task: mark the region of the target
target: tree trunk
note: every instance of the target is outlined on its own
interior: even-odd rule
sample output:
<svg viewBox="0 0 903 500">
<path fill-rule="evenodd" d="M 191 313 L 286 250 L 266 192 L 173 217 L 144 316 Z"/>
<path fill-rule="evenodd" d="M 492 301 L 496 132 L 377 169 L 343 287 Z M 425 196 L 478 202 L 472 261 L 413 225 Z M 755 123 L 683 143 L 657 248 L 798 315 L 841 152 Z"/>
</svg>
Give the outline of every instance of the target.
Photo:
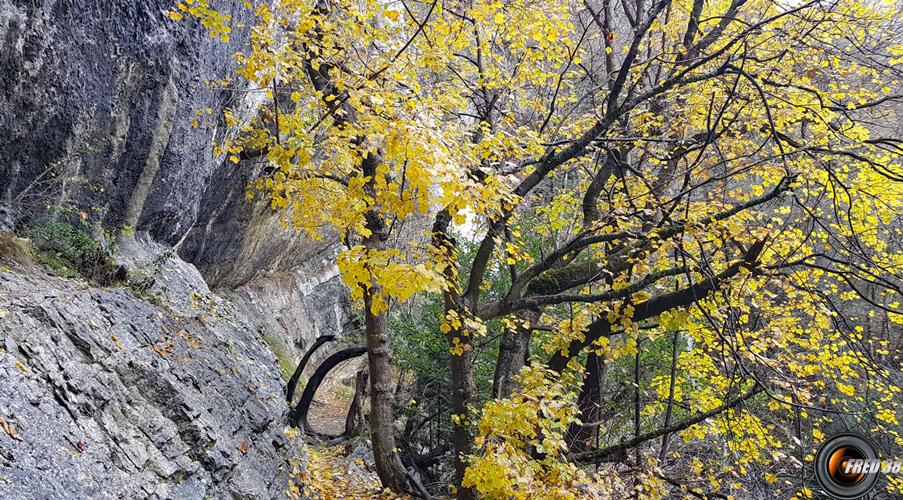
<svg viewBox="0 0 903 500">
<path fill-rule="evenodd" d="M 377 298 L 383 301 L 390 300 L 383 292 L 383 285 L 373 278 L 363 293 L 365 325 L 369 366 L 371 411 L 370 416 L 371 441 L 377 473 L 383 485 L 397 492 L 410 492 L 406 470 L 401 462 L 395 442 L 394 387 L 392 376 L 392 353 L 389 345 L 388 330 L 388 314 L 386 304 L 375 304 Z M 371 233 L 362 240 L 368 254 L 385 250 L 390 232 L 382 215 L 376 209 L 365 212 L 366 229 Z M 364 186 L 365 193 L 373 200 L 377 198 L 375 185 L 378 167 L 381 161 L 377 153 L 368 153 L 361 162 L 361 172 L 370 179 Z M 371 265 L 368 258 L 366 265 Z"/>
<path fill-rule="evenodd" d="M 391 370 L 391 355 L 388 343 L 387 328 L 387 312 L 381 312 L 374 314 L 372 310 L 373 296 L 381 291 L 381 287 L 374 283 L 364 295 L 365 322 L 367 335 L 367 346 L 370 374 L 370 390 L 371 412 L 370 423 L 371 439 L 377 473 L 383 485 L 397 492 L 408 491 L 406 472 L 397 453 L 395 444 L 394 411 L 394 387 Z"/>
<path fill-rule="evenodd" d="M 567 432 L 565 441 L 568 445 L 571 452 L 578 453 L 590 449 L 593 445 L 592 441 L 598 427 L 598 422 L 601 417 L 601 384 L 603 377 L 603 358 L 590 351 L 587 359 L 586 370 L 586 376 L 578 400 L 578 406 L 582 424 L 571 424 Z"/>
<path fill-rule="evenodd" d="M 673 407 L 675 400 L 675 394 L 676 374 L 678 354 L 679 336 L 679 331 L 674 331 L 672 338 L 672 355 L 670 371 L 669 388 L 669 396 L 666 409 L 664 424 L 664 428 L 670 427 L 672 419 Z M 669 444 L 670 434 L 663 434 L 662 441 L 659 457 L 660 462 L 665 460 Z"/>
<path fill-rule="evenodd" d="M 347 414 L 346 419 L 344 435 L 348 437 L 356 436 L 360 434 L 365 422 L 363 410 L 363 400 L 366 395 L 366 389 L 369 377 L 368 371 L 365 367 L 357 372 L 355 379 L 355 389 L 354 396 Z"/>
<path fill-rule="evenodd" d="M 301 428 L 305 431 L 310 431 L 310 426 L 307 420 L 309 408 L 315 395 L 316 391 L 321 384 L 328 373 L 340 363 L 349 359 L 361 356 L 366 352 L 366 348 L 360 347 L 353 347 L 336 352 L 327 358 L 316 370 L 306 385 L 295 411 L 292 421 L 293 425 Z"/>
<path fill-rule="evenodd" d="M 455 479 L 458 499 L 476 499 L 476 494 L 473 489 L 463 487 L 462 483 L 468 464 L 468 457 L 473 454 L 473 441 L 472 426 L 469 420 L 469 408 L 475 392 L 475 385 L 470 348 L 471 344 L 471 335 L 464 335 L 464 331 L 456 329 L 451 332 L 452 346 L 456 345 L 454 339 L 458 339 L 458 345 L 465 350 L 460 354 L 452 353 L 450 360 L 452 392 L 452 438 L 454 450 Z"/>
<path fill-rule="evenodd" d="M 472 427 L 469 421 L 469 408 L 475 393 L 475 384 L 470 350 L 472 337 L 460 328 L 454 328 L 449 333 L 449 343 L 452 349 L 450 360 L 452 419 L 452 443 L 454 455 L 455 477 L 455 485 L 457 489 L 457 499 L 476 499 L 476 492 L 470 488 L 464 488 L 462 484 L 467 467 L 468 457 L 473 454 L 473 444 Z M 451 262 L 457 262 L 455 243 L 448 235 L 448 228 L 452 218 L 446 209 L 437 215 L 433 228 L 433 245 L 440 252 L 449 258 Z M 444 312 L 456 311 L 460 315 L 470 314 L 460 294 L 455 287 L 449 287 L 444 293 Z M 456 269 L 450 266 L 443 271 L 447 284 L 456 284 L 458 277 Z"/>
<path fill-rule="evenodd" d="M 528 310 L 517 312 L 515 320 L 517 324 L 515 328 L 504 331 L 500 340 L 499 351 L 493 380 L 492 397 L 496 399 L 506 398 L 515 390 L 516 384 L 513 379 L 525 365 L 528 354 L 528 348 L 532 333 L 532 324 L 537 321 L 541 313 L 536 311 Z"/>
<path fill-rule="evenodd" d="M 312 355 L 324 344 L 335 339 L 335 335 L 325 335 L 317 338 L 314 344 L 307 350 L 287 384 L 286 397 L 288 404 L 291 405 L 297 385 L 302 375 L 303 371 Z"/>
</svg>

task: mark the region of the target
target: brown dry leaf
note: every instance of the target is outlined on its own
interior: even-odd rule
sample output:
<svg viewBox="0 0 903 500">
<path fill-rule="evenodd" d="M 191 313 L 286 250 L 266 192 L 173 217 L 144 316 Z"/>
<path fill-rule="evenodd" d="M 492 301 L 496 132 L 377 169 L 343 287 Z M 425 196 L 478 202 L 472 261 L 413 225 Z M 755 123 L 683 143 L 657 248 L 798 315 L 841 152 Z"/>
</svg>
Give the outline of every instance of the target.
<svg viewBox="0 0 903 500">
<path fill-rule="evenodd" d="M 242 441 L 238 443 L 237 448 L 242 454 L 246 454 L 249 450 L 250 446 L 246 441 Z"/>
<path fill-rule="evenodd" d="M 187 330 L 183 329 L 176 334 L 180 337 L 185 340 L 186 343 L 191 347 L 198 349 L 203 349 L 204 345 L 194 337 Z"/>
<path fill-rule="evenodd" d="M 153 344 L 152 346 L 153 350 L 163 357 L 167 356 L 169 354 L 174 350 L 172 344 L 168 344 L 164 345 Z"/>
<path fill-rule="evenodd" d="M 11 438 L 15 440 L 20 441 L 21 439 L 16 430 L 14 425 L 10 423 L 1 417 L 0 418 L 0 426 L 7 435 Z"/>
<path fill-rule="evenodd" d="M 114 343 L 122 350 L 126 350 L 126 347 L 124 343 L 114 335 L 111 335 L 111 338 Z"/>
</svg>

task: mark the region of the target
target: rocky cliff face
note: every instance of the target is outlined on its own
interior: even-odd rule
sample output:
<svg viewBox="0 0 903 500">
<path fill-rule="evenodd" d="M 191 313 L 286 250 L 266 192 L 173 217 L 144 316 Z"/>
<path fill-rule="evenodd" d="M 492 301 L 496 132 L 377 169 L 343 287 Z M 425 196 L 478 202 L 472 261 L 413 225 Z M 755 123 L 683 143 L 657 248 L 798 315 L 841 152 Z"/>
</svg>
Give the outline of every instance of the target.
<svg viewBox="0 0 903 500">
<path fill-rule="evenodd" d="M 244 198 L 248 181 L 261 173 L 262 166 L 249 161 L 237 166 L 213 155 L 213 144 L 222 138 L 224 128 L 220 111 L 226 107 L 247 115 L 265 98 L 260 93 L 210 88 L 205 82 L 228 78 L 233 70 L 232 56 L 246 40 L 238 29 L 229 43 L 211 39 L 193 23 L 174 23 L 165 14 L 174 4 L 168 0 L 0 0 L 0 138 L 0 218 L 10 222 L 64 212 L 80 212 L 98 232 L 145 231 L 157 242 L 176 246 L 182 259 L 195 264 L 212 287 L 235 290 L 250 282 L 267 283 L 266 294 L 288 304 L 300 294 L 308 300 L 263 315 L 273 334 L 284 341 L 293 360 L 321 333 L 338 333 L 348 320 L 344 315 L 336 320 L 335 310 L 345 310 L 345 300 L 330 257 L 336 249 L 329 244 L 315 243 L 296 232 L 284 230 L 265 202 L 251 205 Z M 242 1 L 230 0 L 217 3 L 238 24 L 250 16 Z M 261 286 L 253 286 L 240 295 L 254 297 Z"/>
<path fill-rule="evenodd" d="M 124 243 L 119 258 L 133 268 L 154 265 L 160 267 L 154 288 L 141 297 L 127 288 L 98 289 L 79 281 L 58 279 L 25 262 L 0 261 L 0 380 L 5 389 L 0 395 L 0 498 L 278 498 L 287 490 L 292 461 L 300 458 L 301 450 L 284 436 L 287 410 L 277 360 L 257 332 L 229 302 L 210 292 L 196 268 L 168 255 L 156 244 L 141 240 Z"/>
<path fill-rule="evenodd" d="M 266 96 L 243 89 L 213 89 L 206 84 L 232 75 L 233 55 L 246 40 L 237 29 L 229 43 L 211 39 L 194 23 L 174 23 L 165 14 L 174 4 L 169 0 L 0 0 L 0 138 L 0 226 L 60 213 L 79 214 L 100 234 L 134 230 L 147 232 L 154 241 L 175 246 L 183 259 L 196 265 L 213 288 L 237 290 L 240 296 L 280 302 L 279 311 L 267 311 L 262 320 L 287 346 L 289 356 L 295 358 L 321 333 L 337 333 L 348 320 L 344 315 L 336 319 L 335 312 L 346 307 L 330 256 L 335 250 L 332 245 L 312 242 L 296 232 L 283 230 L 265 203 L 249 204 L 244 197 L 248 180 L 260 174 L 261 166 L 248 161 L 237 166 L 213 156 L 213 145 L 226 130 L 219 111 L 227 107 L 248 116 Z M 237 23 L 250 20 L 248 11 L 239 0 L 225 0 L 216 4 Z M 261 312 L 256 302 L 248 313 Z M 306 299 L 293 307 L 299 295 Z"/>
<path fill-rule="evenodd" d="M 206 89 L 204 80 L 226 76 L 233 47 L 205 39 L 201 31 L 185 29 L 165 19 L 165 10 L 173 5 L 168 1 L 47 0 L 41 1 L 1 0 L 0 5 L 0 62 L 1 66 L 0 132 L 6 139 L 2 152 L 2 183 L 7 204 L 20 210 L 46 204 L 64 206 L 70 203 L 90 210 L 89 216 L 107 228 L 129 225 L 149 228 L 156 239 L 171 243 L 185 233 L 195 221 L 206 182 L 216 166 L 210 147 L 213 130 L 189 126 L 195 109 L 222 108 L 228 96 Z"/>
<path fill-rule="evenodd" d="M 147 297 L 125 289 L 100 289 L 50 276 L 38 266 L 9 266 L 0 276 L 0 385 L 15 389 L 0 394 L 0 416 L 19 438 L 0 431 L 0 497 L 55 498 L 124 496 L 273 498 L 284 490 L 290 453 L 280 431 L 287 408 L 280 396 L 279 365 L 291 366 L 318 335 L 340 333 L 348 328 L 347 299 L 333 264 L 336 247 L 281 228 L 278 218 L 266 205 L 245 202 L 246 185 L 263 167 L 246 160 L 237 166 L 214 157 L 212 146 L 225 133 L 220 111 L 227 106 L 247 115 L 265 98 L 258 93 L 210 88 L 205 84 L 231 75 L 233 54 L 245 41 L 238 31 L 228 43 L 212 39 L 190 23 L 176 24 L 167 18 L 171 0 L 0 0 L 0 213 L 0 232 L 51 217 L 74 219 L 103 241 L 120 240 L 116 259 L 133 269 L 152 269 L 157 281 Z M 240 0 L 217 2 L 238 23 L 250 18 Z"/>
</svg>

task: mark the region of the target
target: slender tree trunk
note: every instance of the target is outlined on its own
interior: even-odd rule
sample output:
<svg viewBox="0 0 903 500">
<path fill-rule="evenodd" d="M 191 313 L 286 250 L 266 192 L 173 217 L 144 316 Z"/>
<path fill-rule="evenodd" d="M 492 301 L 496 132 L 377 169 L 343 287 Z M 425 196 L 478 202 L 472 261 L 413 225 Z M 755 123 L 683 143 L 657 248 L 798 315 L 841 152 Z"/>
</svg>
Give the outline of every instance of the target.
<svg viewBox="0 0 903 500">
<path fill-rule="evenodd" d="M 541 313 L 537 311 L 527 310 L 516 313 L 517 327 L 504 331 L 501 337 L 492 389 L 492 397 L 497 399 L 509 397 L 516 387 L 513 377 L 518 374 L 525 364 L 527 357 L 527 353 L 532 333 L 532 324 L 537 321 Z"/>
<path fill-rule="evenodd" d="M 369 376 L 367 368 L 363 367 L 357 372 L 355 377 L 354 396 L 347 414 L 346 419 L 344 435 L 350 437 L 356 436 L 360 434 L 365 422 L 363 407 L 363 400 L 366 395 L 366 390 L 368 383 Z"/>
<path fill-rule="evenodd" d="M 456 496 L 460 499 L 476 499 L 476 492 L 472 489 L 461 486 L 468 466 L 467 460 L 473 453 L 473 442 L 472 427 L 469 421 L 469 408 L 475 393 L 475 384 L 470 350 L 472 337 L 459 327 L 449 331 L 449 340 L 452 351 L 450 358 L 450 371 L 452 390 L 451 400 L 452 430 L 452 443 L 454 456 Z M 448 235 L 448 228 L 452 218 L 446 209 L 437 214 L 433 229 L 433 246 L 453 263 L 457 262 L 455 243 Z M 444 312 L 456 311 L 459 316 L 469 314 L 469 310 L 457 289 L 453 286 L 448 288 L 444 294 Z M 456 285 L 458 277 L 455 263 L 443 271 L 448 284 Z"/>
<path fill-rule="evenodd" d="M 293 401 L 294 395 L 298 383 L 309 360 L 316 351 L 324 344 L 335 339 L 335 335 L 325 335 L 317 338 L 315 342 L 307 351 L 304 355 L 296 368 L 287 385 L 286 394 L 286 399 L 290 406 Z"/>
<path fill-rule="evenodd" d="M 388 342 L 387 329 L 387 312 L 372 313 L 373 295 L 379 293 L 381 287 L 375 284 L 364 294 L 365 321 L 367 336 L 367 346 L 370 375 L 370 389 L 371 415 L 370 420 L 371 440 L 377 472 L 383 485 L 399 492 L 407 490 L 406 472 L 397 453 L 395 444 L 394 411 L 394 387 L 391 370 L 391 354 Z"/>
<path fill-rule="evenodd" d="M 640 389 L 641 373 L 641 338 L 637 332 L 636 341 L 636 347 L 637 351 L 635 356 L 634 373 L 634 438 L 639 437 L 641 428 L 641 393 Z M 635 447 L 635 455 L 636 467 L 642 467 L 641 460 L 641 453 L 639 447 Z M 635 475 L 634 482 L 638 481 Z M 638 491 L 635 497 L 638 498 Z"/>
<path fill-rule="evenodd" d="M 452 390 L 452 438 L 455 456 L 455 483 L 458 487 L 456 495 L 458 499 L 473 499 L 477 497 L 474 489 L 462 487 L 462 483 L 468 464 L 468 457 L 473 454 L 473 441 L 472 426 L 469 420 L 469 408 L 472 402 L 475 391 L 475 385 L 470 348 L 472 336 L 462 329 L 457 329 L 450 331 L 452 346 L 458 345 L 465 350 L 461 353 L 452 353 L 450 361 Z"/>
<path fill-rule="evenodd" d="M 364 290 L 364 311 L 370 379 L 370 391 L 371 413 L 370 427 L 371 441 L 377 473 L 383 485 L 397 492 L 409 491 L 406 472 L 396 451 L 394 430 L 394 398 L 391 368 L 391 354 L 387 332 L 387 311 L 373 312 L 373 297 L 381 292 L 380 283 L 372 282 L 369 289 Z M 368 251 L 384 249 L 390 232 L 378 210 L 372 209 L 365 213 L 366 225 L 371 234 L 362 243 Z M 305 61 L 305 69 L 313 85 L 325 97 L 336 98 L 338 90 L 329 77 L 332 64 L 325 64 L 316 69 L 310 61 Z M 366 153 L 361 162 L 361 173 L 370 179 L 363 188 L 374 204 L 377 198 L 375 185 L 377 169 L 381 161 L 378 153 Z M 336 120 L 333 126 L 342 126 L 346 123 L 355 121 L 355 111 L 353 106 L 346 105 L 342 108 L 347 115 Z M 321 15 L 329 12 L 328 2 L 317 2 L 314 12 Z M 355 145 L 364 144 L 366 137 L 360 136 L 353 139 Z"/>
<path fill-rule="evenodd" d="M 669 386 L 669 395 L 665 413 L 664 428 L 670 427 L 672 421 L 673 407 L 675 399 L 676 369 L 677 365 L 679 336 L 679 331 L 674 331 L 672 339 L 672 347 Z M 666 433 L 662 437 L 662 442 L 659 457 L 660 462 L 664 460 L 668 450 L 670 435 Z"/>
</svg>

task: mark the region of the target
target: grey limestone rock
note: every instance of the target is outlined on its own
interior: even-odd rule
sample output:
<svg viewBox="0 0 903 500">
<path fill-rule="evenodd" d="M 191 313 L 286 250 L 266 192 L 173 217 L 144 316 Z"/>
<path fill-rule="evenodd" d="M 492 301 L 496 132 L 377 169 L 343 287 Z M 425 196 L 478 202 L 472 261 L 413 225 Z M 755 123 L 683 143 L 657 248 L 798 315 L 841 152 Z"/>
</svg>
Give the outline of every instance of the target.
<svg viewBox="0 0 903 500">
<path fill-rule="evenodd" d="M 127 288 L 98 289 L 75 280 L 64 280 L 44 274 L 40 269 L 17 266 L 0 271 L 0 404 L 0 498 L 277 498 L 283 496 L 289 482 L 290 461 L 301 456 L 303 451 L 284 437 L 287 412 L 277 361 L 256 331 L 229 302 L 210 292 L 195 268 L 174 257 L 165 257 L 151 296 L 141 298 Z M 145 246 L 139 241 L 130 255 L 135 263 L 153 256 L 158 248 Z"/>
<path fill-rule="evenodd" d="M 0 229 L 12 229 L 17 221 L 70 209 L 70 213 L 83 213 L 89 224 L 109 233 L 144 231 L 154 241 L 174 247 L 183 260 L 194 263 L 211 287 L 242 297 L 253 324 L 286 345 L 287 362 L 295 361 L 320 334 L 339 334 L 348 322 L 346 295 L 331 258 L 337 249 L 333 239 L 315 243 L 298 232 L 284 228 L 265 200 L 251 205 L 245 198 L 248 182 L 260 174 L 264 166 L 251 158 L 238 164 L 213 156 L 213 145 L 225 134 L 221 111 L 228 106 L 244 121 L 267 99 L 264 93 L 212 88 L 205 83 L 233 75 L 234 55 L 247 40 L 247 30 L 235 29 L 229 43 L 210 38 L 196 22 L 176 23 L 166 16 L 176 2 L 169 0 L 0 0 L 0 142 Z M 240 0 L 221 0 L 215 5 L 238 23 L 251 21 L 251 13 Z M 198 110 L 202 112 L 199 126 L 193 126 Z M 265 309 L 277 301 L 278 310 Z"/>
</svg>

